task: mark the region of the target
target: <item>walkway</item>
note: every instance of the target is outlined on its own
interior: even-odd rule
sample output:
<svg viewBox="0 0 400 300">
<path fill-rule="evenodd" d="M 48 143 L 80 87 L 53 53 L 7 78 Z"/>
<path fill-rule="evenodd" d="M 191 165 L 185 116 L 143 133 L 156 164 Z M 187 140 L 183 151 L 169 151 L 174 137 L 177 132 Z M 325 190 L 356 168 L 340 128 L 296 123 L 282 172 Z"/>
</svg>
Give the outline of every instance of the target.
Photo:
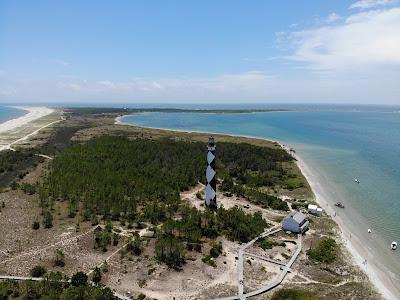
<svg viewBox="0 0 400 300">
<path fill-rule="evenodd" d="M 283 280 L 286 277 L 287 273 L 291 271 L 291 267 L 296 259 L 300 253 L 302 248 L 302 239 L 301 235 L 298 235 L 297 242 L 297 247 L 295 252 L 287 263 L 275 260 L 262 256 L 258 255 L 245 251 L 248 248 L 253 244 L 260 238 L 266 237 L 270 235 L 274 234 L 282 230 L 281 227 L 276 228 L 276 227 L 265 232 L 251 241 L 244 245 L 239 248 L 238 259 L 238 294 L 233 296 L 221 298 L 217 300 L 237 300 L 235 299 L 243 300 L 247 298 L 255 296 L 266 292 L 274 288 L 280 284 Z M 250 256 L 259 259 L 267 261 L 282 266 L 281 271 L 274 281 L 256 290 L 252 291 L 248 293 L 244 293 L 244 276 L 243 271 L 244 259 L 244 255 Z"/>
</svg>

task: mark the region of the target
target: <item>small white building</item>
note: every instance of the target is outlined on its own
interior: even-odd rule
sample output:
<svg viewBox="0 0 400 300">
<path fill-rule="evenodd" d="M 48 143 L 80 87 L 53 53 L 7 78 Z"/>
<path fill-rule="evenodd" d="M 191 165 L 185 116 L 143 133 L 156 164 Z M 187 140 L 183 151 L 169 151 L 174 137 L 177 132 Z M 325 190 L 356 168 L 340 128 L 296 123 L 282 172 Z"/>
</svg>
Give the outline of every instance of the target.
<svg viewBox="0 0 400 300">
<path fill-rule="evenodd" d="M 282 225 L 282 229 L 285 231 L 289 231 L 293 233 L 303 233 L 307 230 L 309 225 L 309 221 L 308 221 L 303 213 L 297 211 L 293 211 L 283 220 Z"/>
<path fill-rule="evenodd" d="M 308 211 L 309 213 L 317 216 L 321 216 L 323 212 L 323 209 L 317 206 L 318 205 L 309 204 L 308 207 Z"/>
</svg>

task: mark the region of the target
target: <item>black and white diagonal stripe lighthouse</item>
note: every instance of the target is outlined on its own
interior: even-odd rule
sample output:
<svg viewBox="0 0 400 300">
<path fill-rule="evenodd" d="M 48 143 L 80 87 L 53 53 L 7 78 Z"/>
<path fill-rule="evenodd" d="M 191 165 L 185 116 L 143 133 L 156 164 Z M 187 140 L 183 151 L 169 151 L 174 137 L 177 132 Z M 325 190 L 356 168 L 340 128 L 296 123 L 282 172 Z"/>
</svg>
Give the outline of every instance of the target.
<svg viewBox="0 0 400 300">
<path fill-rule="evenodd" d="M 212 136 L 209 139 L 207 149 L 208 149 L 207 154 L 207 159 L 206 180 L 205 203 L 208 207 L 212 208 L 216 208 L 217 207 L 216 198 L 216 182 L 215 159 L 215 148 L 216 150 L 214 139 Z"/>
</svg>

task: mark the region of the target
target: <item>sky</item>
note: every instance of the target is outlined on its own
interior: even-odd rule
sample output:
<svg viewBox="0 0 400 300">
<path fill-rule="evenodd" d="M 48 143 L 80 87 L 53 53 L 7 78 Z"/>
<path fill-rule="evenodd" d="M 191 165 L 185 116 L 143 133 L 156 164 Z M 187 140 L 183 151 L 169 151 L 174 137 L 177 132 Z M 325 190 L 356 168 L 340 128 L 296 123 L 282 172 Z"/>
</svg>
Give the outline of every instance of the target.
<svg viewBox="0 0 400 300">
<path fill-rule="evenodd" d="M 353 104 L 400 104 L 400 0 L 303 0 L 235 1 L 227 0 L 177 1 L 130 0 L 102 1 L 87 0 L 41 1 L 0 0 L 0 102 L 9 103 L 114 103 L 330 103 Z"/>
</svg>

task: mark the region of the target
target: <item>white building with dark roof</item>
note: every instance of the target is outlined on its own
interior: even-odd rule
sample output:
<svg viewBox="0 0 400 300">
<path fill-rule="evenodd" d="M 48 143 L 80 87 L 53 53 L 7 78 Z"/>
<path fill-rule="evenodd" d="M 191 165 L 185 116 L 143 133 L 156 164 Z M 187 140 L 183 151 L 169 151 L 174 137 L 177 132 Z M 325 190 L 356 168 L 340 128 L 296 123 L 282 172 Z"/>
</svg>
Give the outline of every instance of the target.
<svg viewBox="0 0 400 300">
<path fill-rule="evenodd" d="M 307 230 L 309 225 L 309 221 L 308 221 L 303 213 L 297 211 L 293 211 L 283 220 L 282 225 L 282 229 L 285 231 L 289 231 L 293 233 L 303 233 Z"/>
</svg>

